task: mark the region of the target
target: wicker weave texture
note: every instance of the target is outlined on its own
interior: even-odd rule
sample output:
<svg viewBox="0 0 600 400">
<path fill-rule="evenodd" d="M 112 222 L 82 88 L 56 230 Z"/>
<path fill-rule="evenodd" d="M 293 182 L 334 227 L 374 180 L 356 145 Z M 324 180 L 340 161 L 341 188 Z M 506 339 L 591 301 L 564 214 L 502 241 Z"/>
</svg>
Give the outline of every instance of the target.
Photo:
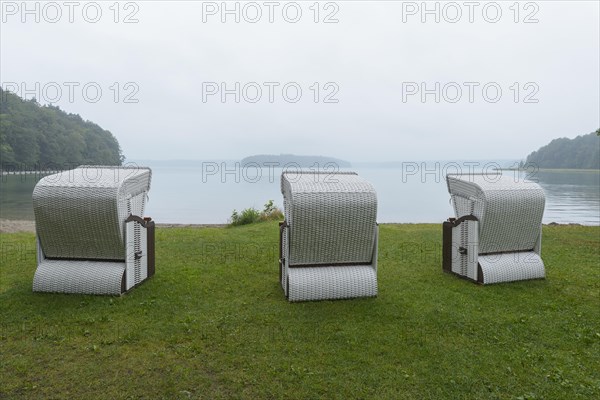
<svg viewBox="0 0 600 400">
<path fill-rule="evenodd" d="M 86 294 L 117 295 L 121 294 L 121 283 L 125 269 L 125 262 L 87 261 L 63 260 L 44 260 L 39 263 L 34 276 L 33 287 L 33 291 L 38 292 L 52 292 Z"/>
<path fill-rule="evenodd" d="M 457 217 L 470 214 L 475 215 L 480 223 L 480 253 L 510 252 L 532 250 L 537 246 L 541 232 L 541 225 L 545 204 L 545 197 L 543 189 L 535 183 L 524 181 L 516 181 L 510 177 L 502 176 L 490 177 L 486 175 L 471 174 L 466 176 L 455 176 L 449 175 L 447 179 L 449 191 L 452 196 Z"/>
<path fill-rule="evenodd" d="M 371 185 L 354 173 L 341 173 L 337 174 L 302 172 L 303 173 L 282 174 L 281 187 L 284 198 L 284 207 L 287 226 L 282 231 L 282 249 L 283 267 L 281 284 L 289 301 L 304 301 L 377 296 L 377 240 L 378 228 L 376 223 L 377 203 L 376 193 Z"/>
<path fill-rule="evenodd" d="M 478 221 L 473 221 L 469 220 L 462 223 L 457 227 L 453 228 L 452 233 L 452 272 L 462 276 L 465 276 L 473 280 L 477 280 L 477 266 L 479 249 L 478 226 Z"/>
<path fill-rule="evenodd" d="M 377 295 L 377 273 L 371 264 L 362 266 L 343 266 L 295 268 L 289 268 L 289 284 L 288 299 L 291 301 L 300 301 L 334 299 L 365 297 L 372 297 Z"/>
<path fill-rule="evenodd" d="M 126 236 L 127 240 L 126 261 L 125 289 L 128 290 L 144 281 L 148 277 L 147 252 L 147 230 L 143 228 L 140 224 L 135 221 L 126 222 Z"/>
<path fill-rule="evenodd" d="M 36 186 L 33 193 L 33 204 L 37 232 L 45 257 L 55 258 L 125 260 L 124 221 L 130 213 L 143 215 L 146 194 L 150 186 L 151 173 L 149 168 L 140 168 L 83 166 L 73 170 L 47 176 L 41 179 Z"/>
<path fill-rule="evenodd" d="M 545 272 L 544 265 L 539 255 L 532 251 L 528 252 L 518 252 L 512 253 L 494 254 L 479 256 L 479 261 L 483 274 L 483 283 L 488 284 L 524 280 L 545 278 Z"/>
<path fill-rule="evenodd" d="M 284 196 L 285 217 L 290 227 L 289 238 L 289 265 L 318 264 L 325 265 L 343 263 L 371 263 L 374 241 L 374 230 L 377 214 L 377 199 L 375 191 L 371 184 L 353 173 L 295 173 L 291 174 L 283 173 L 282 178 L 282 192 Z"/>
</svg>

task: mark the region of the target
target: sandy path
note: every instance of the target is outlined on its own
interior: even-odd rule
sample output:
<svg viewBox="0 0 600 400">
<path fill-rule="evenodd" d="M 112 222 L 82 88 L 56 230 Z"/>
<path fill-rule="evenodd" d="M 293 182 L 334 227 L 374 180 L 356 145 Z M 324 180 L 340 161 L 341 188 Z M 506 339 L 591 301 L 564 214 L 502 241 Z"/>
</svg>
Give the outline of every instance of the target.
<svg viewBox="0 0 600 400">
<path fill-rule="evenodd" d="M 12 220 L 0 219 L 0 233 L 32 232 L 35 232 L 35 225 L 34 221 L 18 220 Z M 228 226 L 225 224 L 180 224 L 158 223 L 156 227 L 163 228 L 168 228 L 191 227 L 195 228 L 214 227 L 222 228 Z M 563 225 L 578 226 L 581 224 L 560 224 L 553 222 L 546 225 L 553 226 Z"/>
<path fill-rule="evenodd" d="M 28 232 L 35 232 L 35 225 L 34 221 L 16 220 L 12 220 L 0 219 L 0 232 L 3 233 Z"/>
<path fill-rule="evenodd" d="M 18 220 L 14 220 L 0 219 L 0 233 L 32 232 L 35 232 L 35 225 L 34 221 Z M 161 228 L 184 227 L 223 227 L 228 226 L 223 224 L 157 224 L 157 226 Z"/>
</svg>

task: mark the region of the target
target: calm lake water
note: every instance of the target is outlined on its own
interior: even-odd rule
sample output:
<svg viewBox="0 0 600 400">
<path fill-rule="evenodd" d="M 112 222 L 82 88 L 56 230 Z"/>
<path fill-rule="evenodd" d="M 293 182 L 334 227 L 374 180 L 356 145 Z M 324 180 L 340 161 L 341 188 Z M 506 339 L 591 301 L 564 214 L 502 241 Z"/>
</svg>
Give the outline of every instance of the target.
<svg viewBox="0 0 600 400">
<path fill-rule="evenodd" d="M 249 207 L 261 209 L 267 200 L 273 199 L 277 205 L 282 206 L 282 197 L 279 187 L 280 168 L 243 168 L 238 163 L 210 162 L 173 162 L 158 161 L 138 163 L 150 166 L 153 171 L 152 182 L 146 214 L 161 223 L 226 223 L 234 209 L 239 210 Z M 492 168 L 499 165 L 494 162 L 417 162 L 382 165 L 357 165 L 351 169 L 372 183 L 377 191 L 379 204 L 378 213 L 379 222 L 402 222 L 406 223 L 427 222 L 439 223 L 453 214 L 444 178 L 446 173 L 465 172 L 473 170 L 494 174 Z M 600 225 L 600 173 L 596 171 L 532 171 L 530 178 L 540 184 L 546 193 L 546 208 L 543 223 L 577 223 L 587 225 Z M 2 176 L 0 186 L 0 218 L 33 220 L 31 195 L 40 175 Z M 524 174 L 514 171 L 502 171 L 517 179 L 523 179 Z M 329 167 L 319 166 L 320 170 L 332 171 Z M 511 165 L 504 162 L 501 166 Z"/>
</svg>

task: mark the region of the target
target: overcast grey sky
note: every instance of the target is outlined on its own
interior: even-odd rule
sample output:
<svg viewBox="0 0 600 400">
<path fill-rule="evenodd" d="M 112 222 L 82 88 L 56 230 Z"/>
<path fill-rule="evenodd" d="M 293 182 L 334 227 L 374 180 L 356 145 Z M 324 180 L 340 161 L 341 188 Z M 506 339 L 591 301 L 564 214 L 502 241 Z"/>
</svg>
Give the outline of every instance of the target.
<svg viewBox="0 0 600 400">
<path fill-rule="evenodd" d="M 596 130 L 600 125 L 599 1 L 479 2 L 428 2 L 425 10 L 422 2 L 383 1 L 287 2 L 227 2 L 225 11 L 222 2 L 106 2 L 19 2 L 2 1 L 0 80 L 4 88 L 44 103 L 52 102 L 111 131 L 117 138 L 129 159 L 235 159 L 258 153 L 283 153 L 328 155 L 353 161 L 455 159 L 521 158 L 556 137 L 573 137 Z"/>
</svg>

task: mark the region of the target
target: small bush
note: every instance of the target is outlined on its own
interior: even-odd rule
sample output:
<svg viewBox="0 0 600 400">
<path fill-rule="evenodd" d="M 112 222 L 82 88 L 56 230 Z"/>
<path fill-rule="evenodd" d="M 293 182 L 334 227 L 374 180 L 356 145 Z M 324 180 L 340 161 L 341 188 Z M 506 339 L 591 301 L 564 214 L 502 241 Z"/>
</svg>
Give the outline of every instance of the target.
<svg viewBox="0 0 600 400">
<path fill-rule="evenodd" d="M 230 225 L 235 226 L 244 225 L 258 222 L 276 220 L 282 220 L 284 217 L 283 212 L 276 206 L 274 204 L 273 200 L 269 200 L 264 206 L 263 212 L 261 212 L 254 208 L 246 208 L 239 213 L 235 209 L 230 218 Z"/>
<path fill-rule="evenodd" d="M 264 209 L 260 216 L 260 221 L 280 220 L 284 220 L 284 215 L 281 209 L 274 205 L 274 200 L 270 200 L 264 205 Z"/>
<path fill-rule="evenodd" d="M 235 210 L 234 210 L 230 219 L 230 225 L 235 226 L 248 224 L 256 222 L 259 220 L 261 213 L 257 210 L 253 208 L 248 208 L 243 210 L 239 213 Z"/>
</svg>

